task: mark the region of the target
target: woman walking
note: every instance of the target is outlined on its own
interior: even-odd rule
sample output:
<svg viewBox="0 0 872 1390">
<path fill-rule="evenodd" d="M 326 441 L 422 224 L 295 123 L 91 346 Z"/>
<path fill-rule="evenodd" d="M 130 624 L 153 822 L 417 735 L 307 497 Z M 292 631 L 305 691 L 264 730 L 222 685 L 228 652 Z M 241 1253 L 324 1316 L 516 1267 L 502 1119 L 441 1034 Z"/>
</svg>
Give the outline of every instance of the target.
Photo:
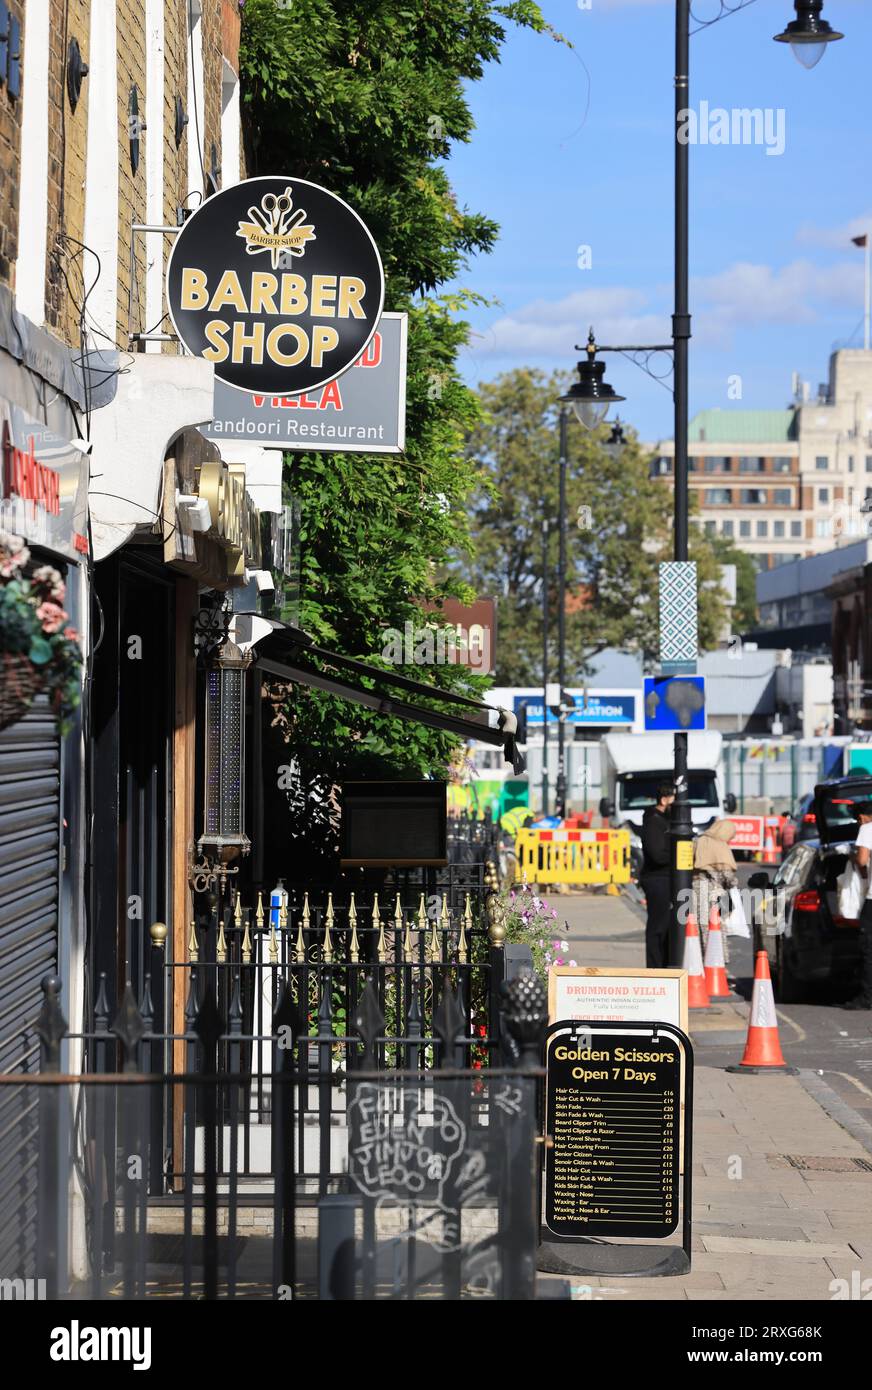
<svg viewBox="0 0 872 1390">
<path fill-rule="evenodd" d="M 729 909 L 729 891 L 737 886 L 736 862 L 729 845 L 736 832 L 733 822 L 721 819 L 716 821 L 695 840 L 693 887 L 694 906 L 702 943 L 703 955 L 707 944 L 709 917 L 712 907 L 717 907 L 723 920 Z M 722 935 L 725 963 L 729 960 L 728 937 L 725 931 Z"/>
</svg>

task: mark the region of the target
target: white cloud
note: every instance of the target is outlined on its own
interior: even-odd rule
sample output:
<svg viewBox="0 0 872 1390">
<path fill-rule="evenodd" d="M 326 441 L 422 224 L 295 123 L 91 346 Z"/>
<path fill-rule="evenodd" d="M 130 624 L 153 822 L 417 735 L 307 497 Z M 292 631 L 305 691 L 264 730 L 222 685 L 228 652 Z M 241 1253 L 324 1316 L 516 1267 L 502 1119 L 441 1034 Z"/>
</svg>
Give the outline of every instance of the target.
<svg viewBox="0 0 872 1390">
<path fill-rule="evenodd" d="M 811 223 L 804 224 L 797 230 L 796 239 L 799 244 L 839 249 L 843 250 L 849 245 L 852 238 L 872 231 L 872 211 L 854 217 L 839 227 L 821 227 Z"/>
<path fill-rule="evenodd" d="M 862 308 L 863 258 L 822 268 L 802 259 L 780 268 L 738 261 L 715 275 L 695 278 L 690 282 L 694 341 L 718 348 L 730 348 L 737 329 L 755 326 L 811 323 L 831 309 Z M 482 332 L 474 335 L 470 347 L 477 356 L 516 356 L 565 362 L 574 345 L 584 341 L 592 323 L 598 341 L 612 345 L 669 342 L 671 287 L 658 285 L 651 290 L 615 286 L 576 292 L 558 300 L 538 299 L 501 317 Z"/>
</svg>

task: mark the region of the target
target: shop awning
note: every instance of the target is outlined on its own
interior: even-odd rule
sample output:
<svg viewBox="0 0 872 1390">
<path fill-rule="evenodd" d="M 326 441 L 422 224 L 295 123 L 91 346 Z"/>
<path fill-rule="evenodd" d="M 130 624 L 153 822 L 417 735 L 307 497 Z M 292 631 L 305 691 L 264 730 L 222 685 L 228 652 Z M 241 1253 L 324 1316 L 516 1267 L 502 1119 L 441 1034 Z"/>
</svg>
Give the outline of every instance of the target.
<svg viewBox="0 0 872 1390">
<path fill-rule="evenodd" d="M 469 697 L 445 690 L 319 647 L 301 630 L 290 627 L 276 627 L 273 632 L 257 641 L 255 648 L 255 664 L 261 671 L 288 681 L 301 683 L 385 714 L 456 734 L 464 739 L 482 741 L 503 748 L 506 761 L 511 763 L 517 775 L 525 770 L 526 762 L 515 741 L 516 719 L 511 711 L 495 709 Z M 418 702 L 423 699 L 433 701 L 439 707 L 434 709 Z"/>
</svg>

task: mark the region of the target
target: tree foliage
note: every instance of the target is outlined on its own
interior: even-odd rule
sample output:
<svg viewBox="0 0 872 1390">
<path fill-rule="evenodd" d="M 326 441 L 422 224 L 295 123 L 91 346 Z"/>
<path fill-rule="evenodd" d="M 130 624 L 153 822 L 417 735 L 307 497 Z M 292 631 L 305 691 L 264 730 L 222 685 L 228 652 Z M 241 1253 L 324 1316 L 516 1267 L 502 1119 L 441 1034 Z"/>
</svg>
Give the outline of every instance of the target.
<svg viewBox="0 0 872 1390">
<path fill-rule="evenodd" d="M 459 276 L 470 253 L 489 250 L 498 230 L 487 215 L 457 206 L 445 165 L 453 142 L 470 140 L 473 124 L 464 89 L 498 56 L 510 22 L 545 31 L 543 16 L 532 0 L 499 5 L 483 0 L 300 0 L 281 8 L 272 0 L 248 0 L 244 7 L 240 62 L 245 135 L 250 174 L 284 173 L 316 182 L 343 196 L 363 217 L 379 246 L 386 272 L 386 309 L 410 314 L 406 452 L 402 457 L 292 453 L 285 456 L 285 487 L 301 500 L 302 625 L 316 638 L 347 654 L 378 662 L 386 628 L 421 623 L 421 602 L 447 594 L 472 597 L 461 581 L 446 576 L 446 561 L 458 544 L 466 545 L 466 509 L 475 474 L 463 442 L 479 421 L 478 401 L 457 375 L 456 358 L 468 331 L 461 314 L 474 295 L 440 296 L 440 287 Z M 297 750 L 305 776 L 420 775 L 444 768 L 455 739 L 398 721 L 296 685 L 288 689 L 276 714 L 278 731 Z M 477 685 L 457 667 L 406 673 L 444 685 Z"/>
<path fill-rule="evenodd" d="M 468 449 L 481 468 L 472 511 L 472 544 L 456 566 L 481 594 L 495 594 L 499 599 L 498 684 L 538 684 L 542 681 L 543 524 L 547 524 L 547 568 L 551 679 L 557 675 L 557 596 L 559 477 L 558 399 L 570 383 L 563 377 L 520 368 L 478 388 L 484 416 L 471 435 Z M 571 417 L 568 430 L 567 471 L 567 534 L 566 681 L 576 685 L 586 673 L 591 659 L 608 647 L 638 652 L 646 661 L 655 660 L 659 644 L 658 562 L 672 557 L 672 493 L 666 484 L 649 476 L 650 459 L 626 425 L 627 445 L 616 453 L 607 449 L 608 424 L 590 434 Z M 717 559 L 708 540 L 692 528 L 692 557 L 698 564 L 700 647 L 713 646 L 725 616 Z"/>
</svg>

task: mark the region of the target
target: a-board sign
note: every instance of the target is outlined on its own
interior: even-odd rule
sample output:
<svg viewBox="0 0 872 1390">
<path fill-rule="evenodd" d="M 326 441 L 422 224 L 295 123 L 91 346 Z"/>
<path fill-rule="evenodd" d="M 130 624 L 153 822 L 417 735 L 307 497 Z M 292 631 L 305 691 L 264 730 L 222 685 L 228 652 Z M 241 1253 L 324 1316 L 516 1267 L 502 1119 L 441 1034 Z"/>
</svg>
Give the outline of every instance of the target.
<svg viewBox="0 0 872 1390">
<path fill-rule="evenodd" d="M 688 1025 L 687 998 L 687 972 L 683 970 L 569 966 L 549 969 L 549 1021 L 584 1019 L 592 1021 L 636 1022 L 669 1022 L 686 1032 Z"/>
<path fill-rule="evenodd" d="M 168 310 L 175 330 L 188 351 L 213 363 L 216 377 L 233 387 L 270 396 L 315 391 L 348 369 L 363 354 L 378 325 L 384 301 L 384 276 L 378 249 L 368 229 L 356 211 L 327 188 L 289 176 L 264 176 L 244 181 L 215 193 L 204 201 L 181 227 L 168 260 L 166 281 Z"/>
<path fill-rule="evenodd" d="M 583 1022 L 562 1022 L 552 1029 L 546 1047 L 546 1131 L 552 1142 L 545 1154 L 545 1225 L 552 1234 L 561 1238 L 614 1236 L 662 1239 L 675 1232 L 679 1219 L 679 1136 L 681 1128 L 682 1050 L 676 1037 L 652 1030 L 586 1028 Z"/>
</svg>

